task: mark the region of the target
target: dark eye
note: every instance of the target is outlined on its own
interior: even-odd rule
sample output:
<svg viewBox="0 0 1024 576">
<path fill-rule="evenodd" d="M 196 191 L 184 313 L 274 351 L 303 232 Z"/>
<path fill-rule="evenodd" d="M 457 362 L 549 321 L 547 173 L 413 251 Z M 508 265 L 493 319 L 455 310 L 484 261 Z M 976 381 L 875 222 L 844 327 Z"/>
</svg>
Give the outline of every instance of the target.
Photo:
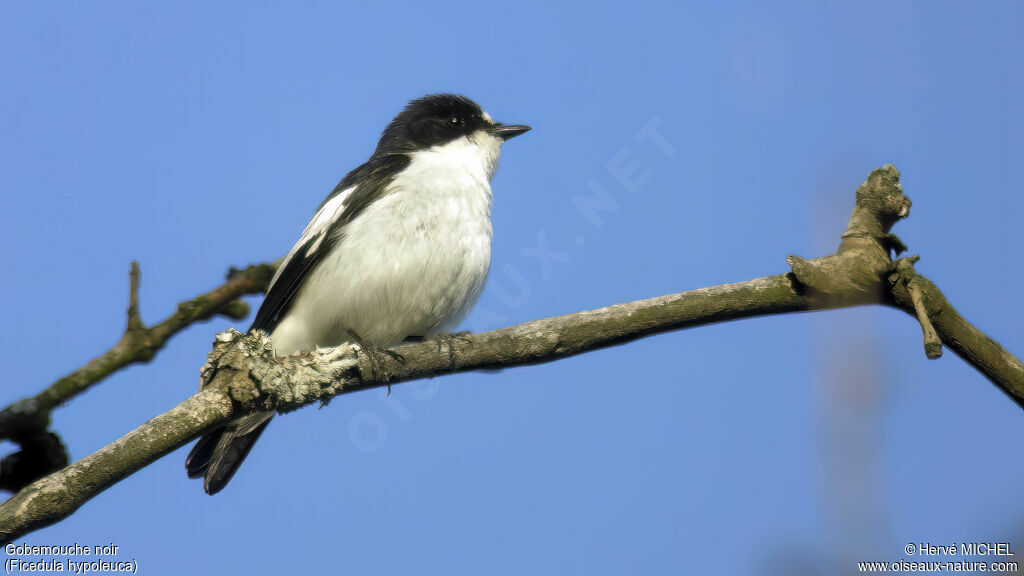
<svg viewBox="0 0 1024 576">
<path fill-rule="evenodd" d="M 463 122 L 462 118 L 458 116 L 452 115 L 448 120 L 448 125 L 455 127 L 461 126 Z"/>
</svg>

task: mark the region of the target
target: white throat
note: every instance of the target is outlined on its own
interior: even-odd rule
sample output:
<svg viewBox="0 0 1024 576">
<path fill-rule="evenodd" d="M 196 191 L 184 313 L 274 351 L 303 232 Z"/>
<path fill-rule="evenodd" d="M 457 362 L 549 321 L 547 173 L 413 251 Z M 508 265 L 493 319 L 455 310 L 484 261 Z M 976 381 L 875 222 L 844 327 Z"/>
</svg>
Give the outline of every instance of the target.
<svg viewBox="0 0 1024 576">
<path fill-rule="evenodd" d="M 471 178 L 480 183 L 489 184 L 498 167 L 502 140 L 484 131 L 480 130 L 468 136 L 464 136 L 445 144 L 410 153 L 411 161 L 410 169 L 417 173 L 421 170 L 443 170 L 457 173 L 461 177 Z"/>
</svg>

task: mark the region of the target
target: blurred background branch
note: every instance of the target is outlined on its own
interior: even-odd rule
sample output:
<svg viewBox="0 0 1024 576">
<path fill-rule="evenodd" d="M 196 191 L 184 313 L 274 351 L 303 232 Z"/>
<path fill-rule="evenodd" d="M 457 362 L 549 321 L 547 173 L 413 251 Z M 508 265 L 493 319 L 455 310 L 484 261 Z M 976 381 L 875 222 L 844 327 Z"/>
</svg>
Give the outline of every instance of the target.
<svg viewBox="0 0 1024 576">
<path fill-rule="evenodd" d="M 129 302 L 127 313 L 127 326 L 119 341 L 110 349 L 73 372 L 59 379 L 37 395 L 19 400 L 0 411 L 0 439 L 10 440 L 20 445 L 20 450 L 4 457 L 0 462 L 0 489 L 15 492 L 36 479 L 66 466 L 68 461 L 67 452 L 59 436 L 49 429 L 52 410 L 100 382 L 113 373 L 135 363 L 149 362 L 174 335 L 192 324 L 219 315 L 240 320 L 249 314 L 249 306 L 238 298 L 244 295 L 264 292 L 273 276 L 276 263 L 251 265 L 241 270 L 231 268 L 224 283 L 210 291 L 178 304 L 175 312 L 157 324 L 147 327 L 141 319 L 138 306 L 141 271 L 138 261 L 132 261 L 130 269 Z"/>
</svg>

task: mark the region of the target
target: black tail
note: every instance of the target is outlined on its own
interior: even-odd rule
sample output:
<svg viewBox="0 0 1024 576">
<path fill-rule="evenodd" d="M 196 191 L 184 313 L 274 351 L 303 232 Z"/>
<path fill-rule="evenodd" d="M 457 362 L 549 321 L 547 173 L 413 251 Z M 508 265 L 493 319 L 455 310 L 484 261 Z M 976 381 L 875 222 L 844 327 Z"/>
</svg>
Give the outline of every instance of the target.
<svg viewBox="0 0 1024 576">
<path fill-rule="evenodd" d="M 204 490 L 212 496 L 224 488 L 233 476 L 273 416 L 274 412 L 262 412 L 248 415 L 204 435 L 192 449 L 185 463 L 189 478 L 197 478 L 204 477 Z"/>
</svg>

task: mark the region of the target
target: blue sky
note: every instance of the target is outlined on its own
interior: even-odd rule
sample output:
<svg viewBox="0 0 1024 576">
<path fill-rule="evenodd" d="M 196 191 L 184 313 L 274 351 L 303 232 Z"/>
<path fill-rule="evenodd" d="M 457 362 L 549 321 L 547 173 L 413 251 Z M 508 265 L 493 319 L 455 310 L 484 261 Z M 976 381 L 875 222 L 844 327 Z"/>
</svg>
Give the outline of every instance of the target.
<svg viewBox="0 0 1024 576">
<path fill-rule="evenodd" d="M 8 358 L 3 404 L 33 393 L 113 345 L 123 328 L 129 260 L 141 261 L 143 320 L 156 323 L 180 301 L 219 284 L 228 267 L 273 259 L 286 252 L 332 185 L 369 155 L 385 123 L 411 98 L 437 91 L 465 92 L 501 121 L 532 124 L 534 131 L 507 144 L 494 186 L 494 246 L 490 284 L 466 328 L 476 330 L 785 271 L 785 255 L 819 256 L 834 250 L 851 208 L 854 190 L 871 169 L 893 161 L 915 206 L 895 231 L 922 259 L 917 269 L 935 281 L 965 316 L 1016 354 L 1024 353 L 1019 317 L 1022 120 L 1024 49 L 1020 4 L 947 2 L 570 4 L 550 3 L 125 3 L 7 4 L 0 11 L 4 88 L 0 92 L 0 241 L 7 263 L 0 299 L 7 304 L 0 344 Z M 916 322 L 898 311 L 862 308 L 743 321 L 669 334 L 547 365 L 449 377 L 342 397 L 323 410 L 306 409 L 276 420 L 227 490 L 212 499 L 184 475 L 182 448 L 90 501 L 70 519 L 24 538 L 29 543 L 118 544 L 118 560 L 135 558 L 144 574 L 208 572 L 292 573 L 322 569 L 368 574 L 842 573 L 859 560 L 898 560 L 907 542 L 1018 541 L 1023 530 L 1024 419 L 1019 408 L 953 354 L 927 362 Z M 182 333 L 151 364 L 126 369 L 54 414 L 54 425 L 77 460 L 192 394 L 213 334 L 233 324 L 220 317 Z M 581 212 L 572 198 L 592 195 L 595 185 L 613 199 L 597 220 Z M 632 162 L 645 181 L 630 191 L 608 167 Z M 546 269 L 530 254 L 541 243 L 562 255 Z M 653 122 L 667 147 L 636 136 Z"/>
</svg>

